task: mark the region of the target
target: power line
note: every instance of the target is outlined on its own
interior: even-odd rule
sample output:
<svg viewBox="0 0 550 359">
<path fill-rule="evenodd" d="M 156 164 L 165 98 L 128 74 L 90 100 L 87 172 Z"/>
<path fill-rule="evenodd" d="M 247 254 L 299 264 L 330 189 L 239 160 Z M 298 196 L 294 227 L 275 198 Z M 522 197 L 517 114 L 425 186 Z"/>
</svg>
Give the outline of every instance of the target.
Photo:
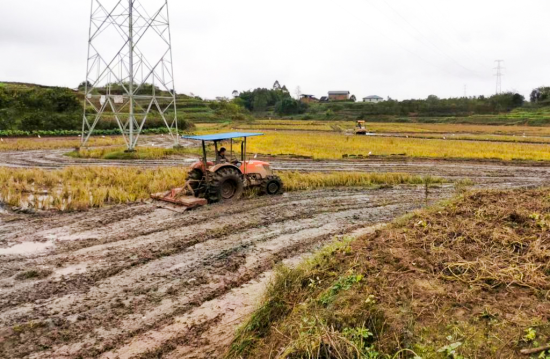
<svg viewBox="0 0 550 359">
<path fill-rule="evenodd" d="M 502 71 L 504 70 L 504 67 L 502 67 L 502 63 L 504 63 L 504 60 L 495 60 L 496 64 L 497 62 L 497 67 L 494 69 L 497 71 L 496 75 L 495 75 L 497 79 L 496 82 L 496 93 L 497 95 L 502 93 L 502 79 L 503 75 Z"/>
<path fill-rule="evenodd" d="M 387 7 L 388 7 L 396 14 L 407 24 L 414 30 L 422 37 L 426 39 L 427 43 L 433 47 L 437 51 L 449 59 L 457 65 L 467 71 L 473 73 L 477 75 L 476 72 L 464 66 L 459 62 L 451 56 L 444 51 L 432 41 L 402 15 L 401 13 L 385 0 L 383 0 Z M 408 32 L 409 35 L 413 36 Z M 421 40 L 416 39 L 419 41 Z"/>
<path fill-rule="evenodd" d="M 347 14 L 353 17 L 362 22 L 370 28 L 388 40 L 394 43 L 402 49 L 421 60 L 434 67 L 438 69 L 451 75 L 455 75 L 455 74 L 444 68 L 428 60 L 415 52 L 404 46 L 394 39 L 388 36 L 384 32 L 380 32 L 368 22 L 361 18 L 354 13 L 350 12 Z M 342 7 L 339 8 L 343 11 L 346 10 Z"/>
<path fill-rule="evenodd" d="M 470 49 L 468 49 L 463 45 L 447 32 L 448 38 L 462 49 L 462 50 L 467 57 L 474 62 L 476 62 L 478 66 L 482 67 L 485 69 L 489 68 L 488 64 L 484 64 L 482 63 L 472 56 L 470 56 Z M 431 7 L 436 10 L 437 16 L 433 16 L 430 18 L 437 19 L 441 19 L 440 13 L 444 12 L 440 7 L 438 12 L 436 8 L 440 5 L 437 2 L 434 2 Z M 444 27 L 438 27 L 439 32 L 444 32 L 445 26 L 449 27 L 457 33 L 460 31 L 450 22 L 445 22 Z M 419 2 L 414 5 L 419 6 L 423 11 L 427 13 L 429 11 Z M 437 7 L 435 4 L 437 3 Z M 438 32 L 433 32 L 436 33 Z"/>
</svg>

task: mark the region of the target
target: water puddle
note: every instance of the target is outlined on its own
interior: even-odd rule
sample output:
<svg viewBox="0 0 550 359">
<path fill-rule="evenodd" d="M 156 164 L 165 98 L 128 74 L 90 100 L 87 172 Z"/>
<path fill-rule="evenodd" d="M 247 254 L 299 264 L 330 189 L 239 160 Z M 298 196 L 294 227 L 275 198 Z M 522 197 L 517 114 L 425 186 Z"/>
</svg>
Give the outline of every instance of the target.
<svg viewBox="0 0 550 359">
<path fill-rule="evenodd" d="M 48 242 L 25 242 L 6 248 L 0 248 L 0 255 L 22 255 L 35 254 L 46 250 L 53 247 L 55 242 L 50 241 Z"/>
</svg>

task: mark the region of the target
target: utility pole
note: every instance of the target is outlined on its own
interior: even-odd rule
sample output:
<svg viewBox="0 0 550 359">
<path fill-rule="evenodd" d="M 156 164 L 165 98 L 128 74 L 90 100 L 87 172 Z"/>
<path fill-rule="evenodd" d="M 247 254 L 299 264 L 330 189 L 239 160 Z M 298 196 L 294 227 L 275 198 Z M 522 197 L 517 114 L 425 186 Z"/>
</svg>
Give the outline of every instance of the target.
<svg viewBox="0 0 550 359">
<path fill-rule="evenodd" d="M 497 95 L 502 93 L 502 80 L 504 67 L 502 65 L 504 62 L 504 60 L 495 60 L 496 64 L 497 62 L 497 67 L 493 69 L 495 69 L 497 71 L 495 77 L 496 75 L 497 80 L 496 81 L 496 93 Z"/>
<path fill-rule="evenodd" d="M 129 42 L 128 40 L 129 46 L 129 141 L 128 152 L 135 152 L 134 133 L 134 123 L 135 119 L 134 112 L 134 50 L 133 43 L 134 45 L 133 32 L 133 14 L 134 0 L 129 0 Z"/>
<path fill-rule="evenodd" d="M 167 127 L 169 135 L 177 147 L 179 143 L 176 97 L 169 16 L 168 0 L 91 0 L 91 8 L 85 93 L 82 132 L 82 147 L 86 146 L 96 127 L 101 120 L 115 121 L 125 141 L 128 151 L 134 151 L 145 124 L 153 116 Z"/>
</svg>

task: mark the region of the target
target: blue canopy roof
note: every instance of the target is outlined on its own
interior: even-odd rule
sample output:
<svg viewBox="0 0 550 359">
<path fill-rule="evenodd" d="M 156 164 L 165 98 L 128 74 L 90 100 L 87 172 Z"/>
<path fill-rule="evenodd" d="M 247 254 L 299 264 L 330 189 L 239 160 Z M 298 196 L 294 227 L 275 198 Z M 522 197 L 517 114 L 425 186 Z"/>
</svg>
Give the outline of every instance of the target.
<svg viewBox="0 0 550 359">
<path fill-rule="evenodd" d="M 253 133 L 235 132 L 230 133 L 224 133 L 208 135 L 198 136 L 182 136 L 183 139 L 203 141 L 218 141 L 227 140 L 235 138 L 244 138 L 248 137 L 261 136 L 265 134 L 261 133 Z"/>
</svg>

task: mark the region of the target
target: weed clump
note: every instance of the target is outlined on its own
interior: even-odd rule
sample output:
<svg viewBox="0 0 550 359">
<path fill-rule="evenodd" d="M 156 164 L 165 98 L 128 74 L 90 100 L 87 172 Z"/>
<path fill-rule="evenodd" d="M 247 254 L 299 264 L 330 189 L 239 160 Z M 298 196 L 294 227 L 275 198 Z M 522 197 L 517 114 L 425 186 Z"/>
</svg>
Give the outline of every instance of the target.
<svg viewBox="0 0 550 359">
<path fill-rule="evenodd" d="M 284 358 L 501 358 L 519 357 L 521 352 L 540 353 L 550 341 L 550 301 L 548 297 L 550 289 L 550 190 L 514 190 L 503 191 L 469 192 L 443 207 L 420 211 L 384 229 L 348 243 L 327 249 L 296 269 L 280 268 L 266 295 L 264 305 L 239 332 L 228 354 L 229 358 L 250 358 L 263 357 Z"/>
<path fill-rule="evenodd" d="M 15 279 L 20 280 L 32 280 L 43 279 L 48 277 L 54 272 L 50 270 L 38 269 L 33 269 L 23 272 L 22 272 L 16 275 Z"/>
</svg>

